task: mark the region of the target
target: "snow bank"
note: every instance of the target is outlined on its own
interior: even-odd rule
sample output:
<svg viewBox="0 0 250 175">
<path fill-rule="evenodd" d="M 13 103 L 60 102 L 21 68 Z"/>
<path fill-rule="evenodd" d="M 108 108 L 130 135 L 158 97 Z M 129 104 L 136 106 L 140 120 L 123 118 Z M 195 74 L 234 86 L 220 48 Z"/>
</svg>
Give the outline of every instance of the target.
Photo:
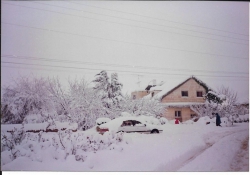
<svg viewBox="0 0 250 175">
<path fill-rule="evenodd" d="M 198 121 L 195 123 L 205 125 L 215 123 L 215 118 L 212 118 L 212 119 L 208 116 L 203 116 L 205 117 L 200 117 Z"/>
<path fill-rule="evenodd" d="M 55 130 L 55 129 L 62 130 L 69 129 L 73 130 L 77 130 L 78 126 L 78 124 L 77 123 L 61 122 L 55 122 L 56 125 L 50 125 L 50 127 L 48 122 L 43 122 L 45 123 L 33 123 L 27 124 L 21 125 L 23 124 L 15 124 L 1 125 L 1 130 L 2 132 L 13 131 L 14 129 L 15 128 L 19 130 L 24 126 L 24 131 L 38 131 L 43 130 L 41 131 L 46 131 L 46 129 Z"/>
<path fill-rule="evenodd" d="M 22 155 L 13 161 L 9 158 L 10 153 L 6 149 L 1 155 L 1 166 L 2 170 L 50 171 L 129 171 L 196 171 L 239 171 L 238 166 L 244 165 L 248 169 L 244 169 L 249 172 L 248 157 L 249 152 L 240 150 L 249 147 L 241 143 L 248 143 L 249 127 L 248 123 L 235 124 L 234 127 L 217 127 L 214 125 L 208 125 L 204 128 L 204 123 L 189 125 L 162 125 L 164 132 L 160 134 L 147 134 L 133 133 L 118 135 L 112 132 L 107 132 L 103 135 L 98 134 L 88 131 L 79 131 L 61 136 L 65 149 L 62 147 L 57 133 L 42 133 L 41 137 L 36 133 L 28 133 L 30 136 L 25 138 L 19 148 Z M 72 156 L 73 148 L 76 148 L 74 155 Z M 242 163 L 241 155 L 245 157 Z M 111 121 L 102 125 L 108 125 Z M 79 149 L 86 150 L 85 153 Z M 65 130 L 61 133 L 67 133 Z M 121 143 L 118 139 L 122 139 Z"/>
<path fill-rule="evenodd" d="M 24 127 L 24 131 L 40 131 L 41 130 L 45 131 L 49 124 L 46 122 L 42 123 L 36 124 L 35 123 L 31 124 L 25 124 Z"/>
<path fill-rule="evenodd" d="M 139 117 L 135 118 L 144 123 L 146 123 L 154 125 L 160 125 L 161 124 L 159 120 L 159 119 L 156 118 L 152 116 L 148 116 L 140 115 L 142 116 L 137 116 Z"/>
<path fill-rule="evenodd" d="M 15 127 L 17 130 L 18 128 L 18 130 L 22 128 L 22 124 L 1 124 L 1 130 L 2 132 L 13 131 Z"/>
<path fill-rule="evenodd" d="M 245 131 L 237 133 L 231 134 L 223 138 L 214 144 L 208 149 L 207 149 L 192 161 L 181 168 L 177 171 L 199 171 L 197 172 L 204 171 L 208 172 L 210 171 L 214 172 L 215 171 L 235 171 L 231 165 L 238 151 L 241 150 L 241 146 L 243 141 L 248 137 L 248 132 L 246 131 Z"/>
<path fill-rule="evenodd" d="M 60 130 L 70 129 L 73 130 L 77 130 L 78 126 L 78 124 L 76 123 L 62 122 L 60 122 L 56 121 L 55 124 L 51 124 L 48 128 L 48 129 L 53 130 L 57 129 Z"/>
</svg>

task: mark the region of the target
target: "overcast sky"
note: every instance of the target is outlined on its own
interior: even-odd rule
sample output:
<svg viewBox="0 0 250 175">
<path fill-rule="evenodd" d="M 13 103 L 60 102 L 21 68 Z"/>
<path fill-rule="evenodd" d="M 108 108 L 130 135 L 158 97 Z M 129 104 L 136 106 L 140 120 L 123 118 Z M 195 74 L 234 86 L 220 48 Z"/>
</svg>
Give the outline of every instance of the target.
<svg viewBox="0 0 250 175">
<path fill-rule="evenodd" d="M 94 79 L 94 75 L 105 69 L 109 75 L 113 72 L 117 72 L 120 80 L 124 85 L 123 92 L 128 94 L 138 88 L 144 88 L 153 78 L 158 82 L 163 81 L 174 86 L 184 79 L 194 75 L 215 89 L 223 85 L 237 91 L 240 101 L 247 101 L 249 97 L 249 16 L 249 2 L 182 2 L 124 1 L 59 1 L 29 2 L 1 1 L 1 28 L 2 32 L 1 41 L 1 86 L 10 84 L 12 80 L 21 75 L 26 76 L 58 76 L 64 84 L 68 78 L 79 78 L 83 77 L 90 82 Z"/>
</svg>

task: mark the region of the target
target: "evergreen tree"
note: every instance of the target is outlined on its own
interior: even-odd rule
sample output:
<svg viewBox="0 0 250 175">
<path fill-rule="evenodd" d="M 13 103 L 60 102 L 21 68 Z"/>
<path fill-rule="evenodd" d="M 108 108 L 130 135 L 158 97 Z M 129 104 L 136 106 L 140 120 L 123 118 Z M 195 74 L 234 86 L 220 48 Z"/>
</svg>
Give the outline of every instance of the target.
<svg viewBox="0 0 250 175">
<path fill-rule="evenodd" d="M 123 97 L 121 91 L 121 90 L 123 86 L 123 84 L 118 81 L 118 77 L 117 73 L 112 73 L 111 76 L 111 89 L 110 87 L 111 91 L 110 94 L 114 105 L 119 106 L 119 102 L 121 101 Z"/>
<path fill-rule="evenodd" d="M 99 74 L 95 75 L 97 76 L 95 80 L 92 81 L 95 83 L 94 89 L 101 98 L 103 102 L 104 106 L 105 107 L 110 108 L 111 102 L 112 102 L 111 99 L 111 88 L 110 90 L 111 86 L 109 80 L 109 78 L 106 71 L 105 70 L 101 71 Z"/>
<path fill-rule="evenodd" d="M 118 81 L 118 77 L 117 73 L 112 73 L 111 76 L 111 81 L 109 81 L 109 78 L 106 71 L 102 70 L 100 73 L 96 75 L 96 79 L 92 81 L 95 83 L 94 89 L 96 93 L 100 96 L 104 107 L 106 109 L 106 113 L 110 118 L 114 118 L 119 115 L 119 114 L 121 111 L 121 105 L 120 103 L 123 98 L 121 91 L 123 84 Z"/>
</svg>

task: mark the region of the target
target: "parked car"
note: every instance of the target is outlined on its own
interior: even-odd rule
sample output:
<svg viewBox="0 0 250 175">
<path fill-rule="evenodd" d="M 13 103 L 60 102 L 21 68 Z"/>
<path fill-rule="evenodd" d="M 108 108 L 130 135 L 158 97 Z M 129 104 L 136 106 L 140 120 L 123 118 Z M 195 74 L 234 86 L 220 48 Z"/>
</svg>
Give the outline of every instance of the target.
<svg viewBox="0 0 250 175">
<path fill-rule="evenodd" d="M 102 134 L 108 131 L 121 132 L 125 132 L 129 133 L 133 132 L 146 133 L 158 133 L 162 132 L 161 125 L 154 125 L 146 123 L 143 118 L 137 117 L 120 117 L 109 121 L 109 122 L 96 127 L 96 130 L 101 134 Z"/>
</svg>

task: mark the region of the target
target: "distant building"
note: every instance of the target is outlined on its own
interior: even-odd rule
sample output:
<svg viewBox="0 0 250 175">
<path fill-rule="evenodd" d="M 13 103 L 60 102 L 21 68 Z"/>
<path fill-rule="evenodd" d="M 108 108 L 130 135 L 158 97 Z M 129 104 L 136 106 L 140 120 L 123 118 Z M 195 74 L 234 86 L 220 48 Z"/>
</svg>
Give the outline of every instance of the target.
<svg viewBox="0 0 250 175">
<path fill-rule="evenodd" d="M 147 98 L 150 99 L 157 99 L 161 101 L 162 103 L 166 104 L 167 111 L 163 116 L 170 120 L 177 119 L 181 121 L 186 121 L 198 115 L 195 112 L 190 109 L 190 105 L 197 104 L 201 104 L 205 103 L 205 99 L 204 96 L 211 88 L 208 87 L 205 83 L 193 76 L 175 86 L 171 84 L 165 84 L 160 86 L 154 85 L 150 85 L 144 90 L 136 91 L 131 93 L 133 99 Z"/>
</svg>

